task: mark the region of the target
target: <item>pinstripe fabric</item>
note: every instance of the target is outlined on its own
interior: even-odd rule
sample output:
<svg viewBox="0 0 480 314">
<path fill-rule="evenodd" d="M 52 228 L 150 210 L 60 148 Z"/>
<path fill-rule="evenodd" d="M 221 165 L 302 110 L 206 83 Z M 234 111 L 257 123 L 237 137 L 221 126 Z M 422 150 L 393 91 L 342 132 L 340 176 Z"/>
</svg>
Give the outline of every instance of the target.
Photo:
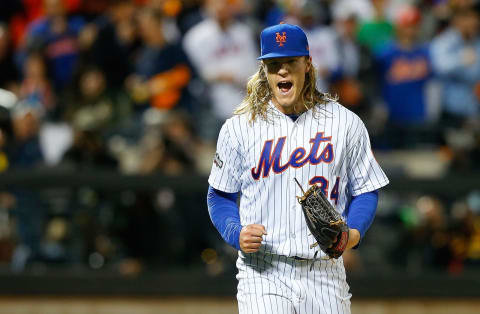
<svg viewBox="0 0 480 314">
<path fill-rule="evenodd" d="M 238 273 L 237 278 L 239 282 L 237 297 L 240 313 L 260 313 L 277 314 L 286 313 L 291 314 L 295 313 L 316 314 L 350 314 L 350 301 L 351 295 L 348 291 L 349 287 L 345 279 L 345 273 L 342 260 L 326 260 L 316 261 L 311 272 L 310 270 L 311 262 L 297 260 L 283 256 L 274 256 L 260 252 L 251 254 L 240 253 L 237 263 Z"/>
<path fill-rule="evenodd" d="M 289 304 L 293 304 L 296 313 L 349 313 L 348 288 L 346 283 L 342 260 L 317 263 L 311 274 L 286 257 L 295 256 L 312 260 L 316 249 L 310 249 L 310 244 L 315 242 L 306 225 L 301 208 L 295 197 L 302 193 L 294 181 L 295 177 L 306 190 L 310 183 L 322 184 L 330 201 L 340 213 L 344 212 L 352 196 L 375 190 L 387 184 L 388 180 L 372 154 L 368 134 L 362 121 L 352 112 L 335 102 L 330 102 L 322 107 L 319 113 L 305 112 L 294 121 L 280 112 L 272 103 L 269 107 L 269 121 L 258 120 L 250 124 L 248 115 L 237 115 L 227 120 L 221 129 L 217 144 L 216 158 L 209 178 L 209 184 L 216 189 L 230 193 L 241 192 L 239 211 L 242 225 L 261 224 L 265 226 L 267 233 L 259 253 L 245 256 L 240 252 L 238 265 L 239 269 L 239 308 L 242 313 L 284 313 L 293 313 Z M 302 296 L 306 302 L 293 302 Z M 321 258 L 326 256 L 320 252 Z"/>
</svg>

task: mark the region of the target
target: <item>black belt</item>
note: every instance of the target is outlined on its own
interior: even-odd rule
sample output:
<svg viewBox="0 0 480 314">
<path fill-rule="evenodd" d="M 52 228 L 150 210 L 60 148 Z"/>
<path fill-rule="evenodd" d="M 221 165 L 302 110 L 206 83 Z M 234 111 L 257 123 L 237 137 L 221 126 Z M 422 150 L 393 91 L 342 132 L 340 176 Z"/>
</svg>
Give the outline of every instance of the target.
<svg viewBox="0 0 480 314">
<path fill-rule="evenodd" d="M 309 261 L 309 259 L 304 258 L 296 256 L 293 256 L 292 258 L 299 261 Z"/>
</svg>

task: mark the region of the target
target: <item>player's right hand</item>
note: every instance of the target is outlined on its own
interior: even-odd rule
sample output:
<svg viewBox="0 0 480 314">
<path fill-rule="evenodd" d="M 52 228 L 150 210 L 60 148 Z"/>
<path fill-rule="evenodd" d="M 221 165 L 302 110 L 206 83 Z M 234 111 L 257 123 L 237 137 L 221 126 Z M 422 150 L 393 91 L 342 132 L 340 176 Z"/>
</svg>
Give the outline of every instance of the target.
<svg viewBox="0 0 480 314">
<path fill-rule="evenodd" d="M 251 224 L 243 227 L 240 233 L 239 242 L 241 250 L 246 253 L 253 253 L 258 251 L 261 246 L 262 238 L 263 240 L 263 235 L 267 234 L 265 227 L 263 225 L 255 224 Z"/>
</svg>

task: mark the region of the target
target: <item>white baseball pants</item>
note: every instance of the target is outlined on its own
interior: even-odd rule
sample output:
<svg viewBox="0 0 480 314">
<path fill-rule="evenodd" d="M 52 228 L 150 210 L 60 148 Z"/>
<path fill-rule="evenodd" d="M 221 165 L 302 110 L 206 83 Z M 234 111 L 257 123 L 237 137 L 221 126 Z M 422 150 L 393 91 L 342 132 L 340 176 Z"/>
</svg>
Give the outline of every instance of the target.
<svg viewBox="0 0 480 314">
<path fill-rule="evenodd" d="M 314 262 L 310 260 L 300 260 L 290 257 L 267 254 L 258 252 L 251 254 L 240 253 L 237 262 L 238 273 L 237 278 L 239 280 L 237 297 L 240 314 L 320 314 L 350 314 L 350 298 L 349 287 L 347 283 L 342 259 L 318 260 Z M 312 270 L 310 271 L 311 264 L 314 263 Z"/>
</svg>

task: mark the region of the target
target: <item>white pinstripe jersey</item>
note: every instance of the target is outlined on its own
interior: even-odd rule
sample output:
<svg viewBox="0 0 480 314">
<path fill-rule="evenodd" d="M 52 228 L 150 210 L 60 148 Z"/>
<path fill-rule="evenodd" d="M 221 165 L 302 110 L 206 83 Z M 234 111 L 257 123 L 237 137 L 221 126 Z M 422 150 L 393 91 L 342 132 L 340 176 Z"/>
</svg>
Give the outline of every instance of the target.
<svg viewBox="0 0 480 314">
<path fill-rule="evenodd" d="M 215 189 L 230 193 L 241 192 L 239 211 L 242 225 L 261 224 L 265 226 L 267 232 L 260 250 L 265 253 L 306 258 L 312 258 L 316 250 L 309 247 L 315 240 L 308 230 L 301 208 L 295 197 L 302 194 L 293 178 L 297 178 L 305 190 L 312 184 L 316 183 L 321 185 L 330 201 L 340 213 L 344 212 L 352 196 L 375 190 L 388 184 L 388 179 L 373 156 L 367 131 L 361 119 L 352 112 L 335 102 L 330 102 L 315 112 L 309 110 L 300 115 L 295 121 L 282 113 L 270 102 L 269 109 L 269 122 L 258 118 L 254 123 L 249 123 L 249 114 L 235 115 L 225 122 L 220 132 L 217 144 L 217 150 L 208 183 Z"/>
</svg>

